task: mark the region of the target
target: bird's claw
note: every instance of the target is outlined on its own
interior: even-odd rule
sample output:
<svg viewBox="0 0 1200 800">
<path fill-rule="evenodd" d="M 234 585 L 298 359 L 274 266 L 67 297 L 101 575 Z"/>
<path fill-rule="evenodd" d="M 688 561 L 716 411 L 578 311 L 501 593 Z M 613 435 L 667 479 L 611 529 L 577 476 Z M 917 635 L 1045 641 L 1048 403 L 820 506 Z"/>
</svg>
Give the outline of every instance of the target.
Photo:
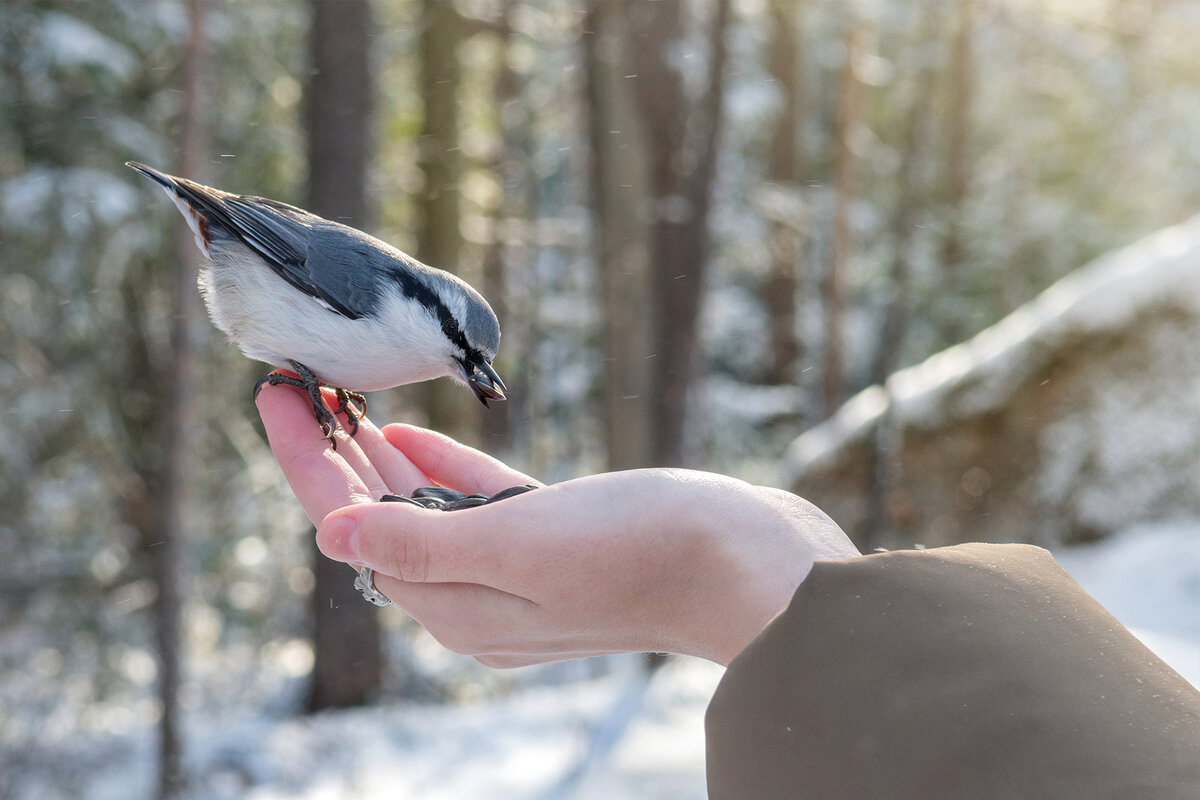
<svg viewBox="0 0 1200 800">
<path fill-rule="evenodd" d="M 265 385 L 288 385 L 304 390 L 310 401 L 315 419 L 319 426 L 323 437 L 329 441 L 334 450 L 338 449 L 335 434 L 338 424 L 336 415 L 344 413 L 350 424 L 349 434 L 353 436 L 357 433 L 360 421 L 366 414 L 366 398 L 360 393 L 334 387 L 339 404 L 338 408 L 331 412 L 325 404 L 322 394 L 323 385 L 312 370 L 296 361 L 289 361 L 298 378 L 274 371 L 257 381 L 253 390 L 255 399 Z"/>
<path fill-rule="evenodd" d="M 360 393 L 346 390 L 341 388 L 336 388 L 336 394 L 339 404 L 338 408 L 334 410 L 333 415 L 345 414 L 351 426 L 349 432 L 352 437 L 357 434 L 359 422 L 366 415 L 366 397 Z"/>
</svg>

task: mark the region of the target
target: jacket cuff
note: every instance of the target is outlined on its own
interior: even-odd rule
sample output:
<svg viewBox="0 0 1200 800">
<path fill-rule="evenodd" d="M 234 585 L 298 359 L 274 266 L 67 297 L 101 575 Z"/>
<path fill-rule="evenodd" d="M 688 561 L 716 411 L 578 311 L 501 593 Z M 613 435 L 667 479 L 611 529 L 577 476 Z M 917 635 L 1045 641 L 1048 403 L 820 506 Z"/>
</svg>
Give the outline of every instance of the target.
<svg viewBox="0 0 1200 800">
<path fill-rule="evenodd" d="M 1193 797 L 1200 780 L 1200 694 L 1145 647 L 1060 569 L 1045 550 L 1025 545 L 970 544 L 925 551 L 896 552 L 816 564 L 789 604 L 731 664 L 710 704 L 706 720 L 710 798 L 829 797 Z"/>
</svg>

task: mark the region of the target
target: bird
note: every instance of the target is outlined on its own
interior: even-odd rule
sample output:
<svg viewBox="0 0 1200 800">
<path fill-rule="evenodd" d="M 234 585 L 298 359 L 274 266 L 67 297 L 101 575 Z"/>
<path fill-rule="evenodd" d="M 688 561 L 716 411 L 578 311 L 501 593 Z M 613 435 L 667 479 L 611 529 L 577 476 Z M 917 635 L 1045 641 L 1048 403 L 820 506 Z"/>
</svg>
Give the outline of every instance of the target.
<svg viewBox="0 0 1200 800">
<path fill-rule="evenodd" d="M 262 197 L 229 193 L 131 161 L 125 164 L 162 187 L 184 217 L 205 260 L 199 268 L 198 285 L 211 321 L 248 357 L 296 374 L 272 372 L 255 384 L 255 395 L 264 384 L 296 386 L 306 392 L 323 435 L 336 448 L 337 414 L 345 414 L 353 437 L 367 406 L 362 393 L 448 376 L 467 386 L 486 407 L 490 400 L 505 400 L 508 389 L 493 366 L 501 337 L 497 316 L 480 293 L 454 274 L 425 265 L 386 243 L 352 227 L 323 218 L 295 206 Z M 322 398 L 322 387 L 333 388 L 339 405 L 331 412 Z"/>
</svg>

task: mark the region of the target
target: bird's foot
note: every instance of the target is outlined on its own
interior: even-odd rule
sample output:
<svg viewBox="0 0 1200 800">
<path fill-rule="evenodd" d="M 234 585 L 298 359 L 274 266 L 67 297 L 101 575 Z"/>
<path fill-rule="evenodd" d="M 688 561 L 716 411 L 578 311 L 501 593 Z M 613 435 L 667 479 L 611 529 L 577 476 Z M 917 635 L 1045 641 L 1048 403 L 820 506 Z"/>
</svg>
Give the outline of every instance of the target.
<svg viewBox="0 0 1200 800">
<path fill-rule="evenodd" d="M 352 426 L 349 432 L 351 436 L 357 433 L 359 420 L 365 415 L 366 403 L 362 394 L 334 387 L 340 406 L 332 413 L 325 404 L 322 395 L 323 385 L 312 370 L 296 361 L 288 360 L 298 377 L 273 372 L 265 376 L 256 383 L 254 393 L 256 397 L 263 385 L 288 385 L 304 390 L 309 398 L 313 413 L 325 439 L 329 440 L 334 450 L 338 447 L 334 433 L 338 425 L 336 414 L 345 413 Z"/>
<path fill-rule="evenodd" d="M 363 394 L 335 387 L 336 396 L 340 405 L 333 412 L 334 416 L 344 413 L 350 424 L 349 434 L 353 437 L 358 431 L 359 420 L 366 416 L 366 399 Z"/>
</svg>

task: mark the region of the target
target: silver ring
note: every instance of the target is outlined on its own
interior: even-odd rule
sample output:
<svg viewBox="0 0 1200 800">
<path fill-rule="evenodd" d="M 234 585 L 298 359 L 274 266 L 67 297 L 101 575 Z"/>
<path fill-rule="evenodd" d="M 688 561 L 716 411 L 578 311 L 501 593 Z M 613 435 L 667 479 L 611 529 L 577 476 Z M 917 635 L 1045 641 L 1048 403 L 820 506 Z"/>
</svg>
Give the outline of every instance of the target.
<svg viewBox="0 0 1200 800">
<path fill-rule="evenodd" d="M 354 583 L 354 587 L 361 592 L 365 600 L 377 606 L 386 606 L 391 604 L 391 600 L 379 591 L 374 584 L 374 572 L 372 568 L 368 567 L 361 567 Z"/>
</svg>

